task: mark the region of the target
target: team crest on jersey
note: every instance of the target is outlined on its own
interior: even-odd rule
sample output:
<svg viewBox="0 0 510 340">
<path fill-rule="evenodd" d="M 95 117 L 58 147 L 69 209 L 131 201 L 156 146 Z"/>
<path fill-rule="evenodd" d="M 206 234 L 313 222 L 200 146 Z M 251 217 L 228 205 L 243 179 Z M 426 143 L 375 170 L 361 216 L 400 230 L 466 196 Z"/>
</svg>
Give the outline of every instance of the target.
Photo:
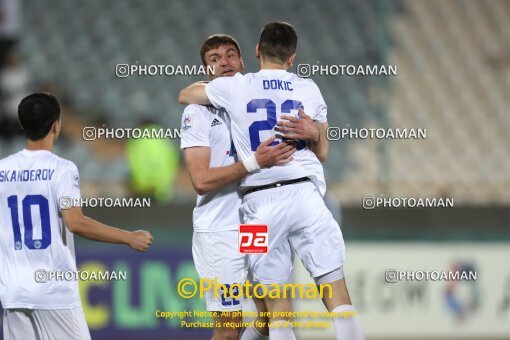
<svg viewBox="0 0 510 340">
<path fill-rule="evenodd" d="M 75 175 L 74 178 L 74 186 L 79 187 L 80 183 L 80 179 L 78 175 Z"/>
<path fill-rule="evenodd" d="M 211 124 L 211 127 L 216 127 L 214 126 L 222 125 L 222 123 L 219 119 L 215 118 L 214 119 Z"/>
<path fill-rule="evenodd" d="M 191 128 L 191 126 L 192 120 L 190 115 L 185 115 L 183 119 L 182 131 L 185 131 Z"/>
</svg>

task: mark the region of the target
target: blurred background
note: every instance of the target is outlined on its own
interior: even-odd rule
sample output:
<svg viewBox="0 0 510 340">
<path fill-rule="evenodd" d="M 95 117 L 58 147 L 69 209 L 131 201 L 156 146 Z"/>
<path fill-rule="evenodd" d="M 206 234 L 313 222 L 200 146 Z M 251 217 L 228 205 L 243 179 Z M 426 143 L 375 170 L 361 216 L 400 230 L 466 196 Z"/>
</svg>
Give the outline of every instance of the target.
<svg viewBox="0 0 510 340">
<path fill-rule="evenodd" d="M 182 76 L 135 76 L 116 78 L 116 64 L 200 65 L 199 49 L 205 37 L 219 32 L 232 35 L 239 41 L 248 73 L 259 69 L 254 50 L 263 24 L 280 19 L 294 24 L 299 36 L 296 64 L 318 65 L 396 65 L 398 76 L 313 76 L 327 102 L 329 126 L 357 128 L 427 128 L 426 140 L 343 139 L 330 142 L 330 155 L 325 167 L 328 184 L 327 202 L 341 222 L 347 246 L 346 276 L 353 303 L 357 307 L 368 339 L 510 339 L 510 113 L 510 1 L 500 0 L 400 0 L 327 0 L 316 2 L 281 0 L 238 1 L 92 0 L 0 0 L 0 158 L 23 149 L 24 141 L 17 126 L 17 105 L 24 96 L 36 90 L 55 93 L 63 108 L 63 131 L 55 152 L 78 164 L 83 197 L 152 197 L 152 208 L 128 209 L 87 208 L 85 213 L 106 223 L 130 229 L 149 228 L 155 236 L 155 246 L 145 254 L 136 254 L 120 246 L 102 245 L 77 238 L 77 256 L 80 269 L 128 270 L 128 281 L 81 283 L 82 300 L 93 339 L 119 338 L 128 339 L 210 338 L 210 330 L 181 329 L 178 320 L 156 319 L 154 311 L 205 310 L 200 299 L 181 300 L 174 289 L 180 277 L 196 276 L 191 256 L 192 211 L 196 197 L 180 155 L 178 138 L 147 147 L 128 139 L 85 141 L 82 136 L 83 127 L 133 128 L 148 125 L 179 129 L 183 107 L 176 102 L 179 89 L 203 78 Z M 385 282 L 385 270 L 449 270 L 468 267 L 477 271 L 476 282 Z M 454 198 L 454 208 L 382 208 L 364 211 L 361 203 L 364 196 Z M 301 339 L 334 339 L 332 328 L 298 330 Z M 323 310 L 319 301 L 295 301 L 297 310 Z M 301 283 L 310 279 L 298 265 L 294 277 Z"/>
</svg>

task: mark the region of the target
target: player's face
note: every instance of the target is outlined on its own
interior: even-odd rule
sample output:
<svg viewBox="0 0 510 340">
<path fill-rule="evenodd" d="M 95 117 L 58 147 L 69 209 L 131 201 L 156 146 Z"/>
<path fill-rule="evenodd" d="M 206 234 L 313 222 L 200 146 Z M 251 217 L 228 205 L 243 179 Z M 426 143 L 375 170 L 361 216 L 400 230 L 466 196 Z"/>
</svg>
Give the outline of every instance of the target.
<svg viewBox="0 0 510 340">
<path fill-rule="evenodd" d="M 205 59 L 208 66 L 214 66 L 214 74 L 211 78 L 213 79 L 218 77 L 229 76 L 233 76 L 238 72 L 242 72 L 244 67 L 243 61 L 234 45 L 227 44 L 229 45 L 220 45 L 218 48 L 209 50 L 205 54 Z"/>
</svg>

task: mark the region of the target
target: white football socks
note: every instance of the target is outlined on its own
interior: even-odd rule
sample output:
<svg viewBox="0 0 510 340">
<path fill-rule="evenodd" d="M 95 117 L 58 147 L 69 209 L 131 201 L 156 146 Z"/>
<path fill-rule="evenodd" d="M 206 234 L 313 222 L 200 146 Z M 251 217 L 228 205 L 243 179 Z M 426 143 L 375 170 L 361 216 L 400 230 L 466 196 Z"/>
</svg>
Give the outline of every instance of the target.
<svg viewBox="0 0 510 340">
<path fill-rule="evenodd" d="M 246 328 L 241 337 L 240 340 L 269 340 L 269 336 L 264 335 L 258 331 L 255 327 L 248 327 L 250 328 Z"/>
<path fill-rule="evenodd" d="M 365 340 L 365 339 L 361 324 L 359 317 L 357 315 L 355 308 L 351 305 L 341 305 L 336 307 L 333 311 L 333 313 L 341 313 L 341 315 L 333 319 L 333 321 L 336 333 L 336 339 L 339 340 Z"/>
</svg>

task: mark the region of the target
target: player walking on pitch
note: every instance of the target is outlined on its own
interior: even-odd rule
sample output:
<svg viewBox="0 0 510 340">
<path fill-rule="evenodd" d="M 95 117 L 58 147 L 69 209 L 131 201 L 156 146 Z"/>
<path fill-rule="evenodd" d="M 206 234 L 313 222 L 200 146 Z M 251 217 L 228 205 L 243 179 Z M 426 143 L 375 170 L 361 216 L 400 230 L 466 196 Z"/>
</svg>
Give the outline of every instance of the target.
<svg viewBox="0 0 510 340">
<path fill-rule="evenodd" d="M 128 244 L 133 250 L 146 251 L 152 242 L 152 236 L 146 231 L 131 232 L 107 226 L 85 216 L 79 206 L 64 209 L 59 203 L 61 198 L 75 202 L 81 200 L 78 169 L 75 164 L 52 153 L 54 144 L 59 135 L 61 126 L 59 103 L 53 95 L 42 93 L 35 93 L 24 98 L 18 106 L 19 122 L 27 137 L 26 149 L 0 160 L 0 299 L 4 309 L 3 328 L 4 340 L 53 340 L 58 339 L 75 340 L 91 339 L 82 308 L 77 281 L 58 280 L 52 273 L 77 272 L 74 247 L 73 233 L 95 241 Z"/>
<path fill-rule="evenodd" d="M 279 119 L 284 115 L 296 115 L 299 109 L 306 111 L 323 129 L 327 128 L 327 108 L 319 89 L 312 80 L 300 78 L 286 70 L 293 65 L 297 43 L 297 32 L 289 23 L 275 22 L 264 26 L 255 52 L 260 61 L 260 72 L 216 79 L 206 85 L 195 84 L 180 92 L 179 100 L 184 103 L 212 104 L 217 108 L 225 108 L 231 119 L 233 140 L 241 160 L 249 165 L 250 174 L 242 181 L 241 188 L 243 197 L 242 210 L 245 224 L 267 224 L 269 228 L 269 253 L 250 255 L 250 268 L 256 282 L 266 284 L 283 284 L 289 282 L 294 251 L 298 254 L 304 265 L 314 278 L 317 284 L 329 284 L 332 288 L 332 295 L 322 298 L 326 307 L 330 312 L 349 314 L 348 318 L 340 317 L 333 319 L 337 339 L 359 340 L 364 338 L 362 327 L 349 298 L 343 271 L 345 247 L 340 227 L 326 207 L 322 197 L 326 188 L 322 166 L 312 150 L 319 144 L 328 143 L 324 138 L 307 145 L 300 142 L 292 161 L 282 166 L 262 169 L 257 163 L 254 153 L 261 140 L 273 135 Z M 290 300 L 286 298 L 264 299 L 269 312 L 285 312 L 291 310 Z M 295 118 L 278 122 L 277 129 L 284 132 L 283 138 L 295 138 L 294 133 L 300 122 Z M 291 328 L 270 328 L 270 339 L 296 339 Z M 290 319 L 281 318 L 284 322 Z"/>
</svg>

